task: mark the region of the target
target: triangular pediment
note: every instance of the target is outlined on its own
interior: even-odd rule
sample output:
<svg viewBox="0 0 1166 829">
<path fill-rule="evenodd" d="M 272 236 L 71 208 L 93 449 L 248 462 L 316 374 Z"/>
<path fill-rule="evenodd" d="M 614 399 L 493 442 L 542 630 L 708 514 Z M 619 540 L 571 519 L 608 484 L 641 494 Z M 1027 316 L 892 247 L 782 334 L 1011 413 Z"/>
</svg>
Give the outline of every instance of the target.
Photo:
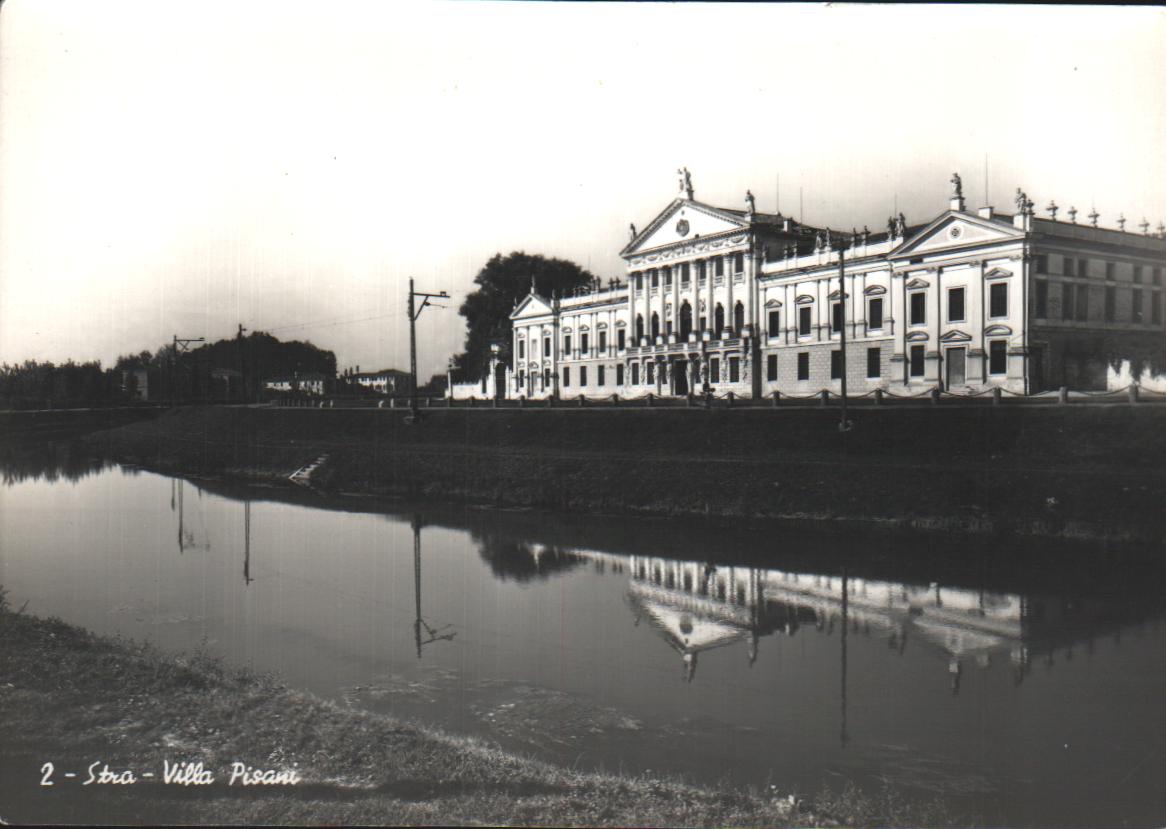
<svg viewBox="0 0 1166 829">
<path fill-rule="evenodd" d="M 683 242 L 722 234 L 747 230 L 749 224 L 732 213 L 694 201 L 676 199 L 641 232 L 637 235 L 620 254 L 626 256 Z"/>
<path fill-rule="evenodd" d="M 950 330 L 941 337 L 941 341 L 945 343 L 950 343 L 955 342 L 959 343 L 966 342 L 970 342 L 973 338 L 968 334 L 958 330 Z"/>
<path fill-rule="evenodd" d="M 518 305 L 510 315 L 511 319 L 516 319 L 520 317 L 530 317 L 551 314 L 553 310 L 549 302 L 542 297 L 535 294 L 528 294 Z"/>
<path fill-rule="evenodd" d="M 948 211 L 900 245 L 889 255 L 892 259 L 933 251 L 986 244 L 1023 238 L 1024 233 L 1011 225 L 961 212 Z"/>
</svg>

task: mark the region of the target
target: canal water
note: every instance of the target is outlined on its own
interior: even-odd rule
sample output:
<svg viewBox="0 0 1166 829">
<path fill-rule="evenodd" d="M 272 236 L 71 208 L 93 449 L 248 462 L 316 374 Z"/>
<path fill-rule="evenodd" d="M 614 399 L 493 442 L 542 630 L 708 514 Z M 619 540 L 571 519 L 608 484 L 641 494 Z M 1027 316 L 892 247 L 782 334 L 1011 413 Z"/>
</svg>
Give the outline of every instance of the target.
<svg viewBox="0 0 1166 829">
<path fill-rule="evenodd" d="M 482 737 L 503 747 L 576 767 L 764 786 L 809 795 L 852 782 L 874 793 L 885 783 L 910 794 L 944 797 L 959 813 L 988 826 L 1148 826 L 1166 823 L 1166 599 L 1156 550 L 1121 561 L 1112 549 L 1037 549 L 1027 542 L 923 540 L 719 528 L 700 523 L 425 507 L 350 499 L 328 503 L 313 494 L 195 483 L 81 459 L 59 448 L 47 460 L 8 459 L 0 486 L 0 579 L 15 607 L 180 651 L 204 648 L 236 664 L 277 672 L 288 684 L 351 705 Z"/>
</svg>

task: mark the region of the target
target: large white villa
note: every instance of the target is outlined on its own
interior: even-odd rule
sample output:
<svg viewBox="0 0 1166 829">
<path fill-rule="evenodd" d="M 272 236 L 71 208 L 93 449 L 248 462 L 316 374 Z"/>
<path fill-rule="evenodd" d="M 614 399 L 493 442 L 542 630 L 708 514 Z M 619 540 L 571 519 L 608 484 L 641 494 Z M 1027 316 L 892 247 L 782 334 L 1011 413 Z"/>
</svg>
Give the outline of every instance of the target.
<svg viewBox="0 0 1166 829">
<path fill-rule="evenodd" d="M 1095 210 L 1080 224 L 1075 208 L 1063 212 L 1052 202 L 1039 218 L 1029 197 L 1017 190 L 1014 213 L 1002 214 L 989 207 L 968 211 L 958 174 L 953 176 L 949 207 L 926 224 L 908 226 L 901 213 L 877 234 L 866 229 L 844 233 L 805 225 L 783 215 L 758 212 L 748 191 L 743 210 L 715 207 L 696 200 L 689 174 L 682 170 L 679 194 L 640 232 L 633 227 L 623 252 L 628 277 L 563 297 L 526 296 L 513 311 L 512 365 L 497 365 L 483 383 L 482 393 L 512 398 L 677 396 L 706 393 L 760 396 L 840 391 L 844 362 L 849 395 L 879 389 L 904 395 L 928 390 L 979 391 L 995 386 L 1020 395 L 1062 385 L 1080 389 L 1105 387 L 1104 339 L 1164 329 L 1162 271 L 1166 263 L 1166 228 L 1141 221 L 1138 231 L 1100 227 Z"/>
</svg>

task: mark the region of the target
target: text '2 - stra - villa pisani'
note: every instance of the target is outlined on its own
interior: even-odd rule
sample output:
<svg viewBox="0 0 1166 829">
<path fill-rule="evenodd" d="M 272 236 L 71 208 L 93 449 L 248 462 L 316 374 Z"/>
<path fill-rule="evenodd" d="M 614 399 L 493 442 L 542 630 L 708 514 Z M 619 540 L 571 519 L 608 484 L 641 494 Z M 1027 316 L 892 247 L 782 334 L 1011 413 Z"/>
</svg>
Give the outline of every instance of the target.
<svg viewBox="0 0 1166 829">
<path fill-rule="evenodd" d="M 903 395 L 937 389 L 971 393 L 996 387 L 1020 395 L 1064 385 L 1080 389 L 1106 387 L 1105 342 L 1163 330 L 1162 270 L 1166 262 L 1166 228 L 1142 220 L 1139 231 L 1099 227 L 1096 209 L 1080 224 L 1074 207 L 1058 220 L 1055 202 L 1039 218 L 1026 194 L 1017 190 L 1013 214 L 967 209 L 959 176 L 953 175 L 949 208 L 927 224 L 908 226 L 902 214 L 889 220 L 885 230 L 843 233 L 805 225 L 787 216 L 757 212 L 752 194 L 746 193 L 744 210 L 715 207 L 696 200 L 688 170 L 682 170 L 679 195 L 640 232 L 632 225 L 629 244 L 621 251 L 629 276 L 558 298 L 530 293 L 514 308 L 510 371 L 491 371 L 490 387 L 506 377 L 506 397 L 621 397 L 702 395 L 770 396 L 840 392 L 843 366 L 850 395 L 880 389 Z"/>
</svg>

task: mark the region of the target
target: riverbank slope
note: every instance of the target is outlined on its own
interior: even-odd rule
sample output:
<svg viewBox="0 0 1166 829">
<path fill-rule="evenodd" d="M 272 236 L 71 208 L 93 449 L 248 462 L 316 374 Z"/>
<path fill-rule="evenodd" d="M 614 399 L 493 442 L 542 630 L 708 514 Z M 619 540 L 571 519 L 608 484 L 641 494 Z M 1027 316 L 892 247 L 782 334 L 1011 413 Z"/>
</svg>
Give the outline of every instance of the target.
<svg viewBox="0 0 1166 829">
<path fill-rule="evenodd" d="M 1159 542 L 1166 538 L 1166 467 L 1166 407 L 1145 406 L 862 410 L 844 444 L 837 430 L 837 413 L 823 410 L 433 410 L 420 425 L 407 425 L 401 411 L 201 407 L 174 410 L 158 418 L 90 435 L 88 444 L 118 461 L 183 475 L 283 480 L 299 468 L 325 458 L 311 476 L 312 485 L 329 491 L 462 500 L 467 502 L 573 511 L 808 521 L 825 524 Z"/>
<path fill-rule="evenodd" d="M 759 826 L 835 825 L 829 818 L 798 809 L 774 790 L 706 789 L 645 775 L 633 777 L 577 772 L 515 756 L 480 743 L 337 705 L 285 687 L 272 678 L 233 669 L 203 655 L 171 658 L 147 646 L 99 636 L 57 620 L 36 618 L 7 608 L 0 593 L 0 819 L 18 823 L 397 825 L 510 824 L 520 825 Z M 868 797 L 854 792 L 822 796 L 832 813 L 849 823 L 910 825 L 946 820 L 938 804 L 910 804 L 889 794 Z M 297 772 L 296 785 L 228 785 L 235 761 L 255 769 Z M 209 786 L 163 784 L 163 762 L 201 764 L 216 778 Z M 104 766 L 122 779 L 132 769 L 137 783 L 82 786 Z"/>
</svg>

